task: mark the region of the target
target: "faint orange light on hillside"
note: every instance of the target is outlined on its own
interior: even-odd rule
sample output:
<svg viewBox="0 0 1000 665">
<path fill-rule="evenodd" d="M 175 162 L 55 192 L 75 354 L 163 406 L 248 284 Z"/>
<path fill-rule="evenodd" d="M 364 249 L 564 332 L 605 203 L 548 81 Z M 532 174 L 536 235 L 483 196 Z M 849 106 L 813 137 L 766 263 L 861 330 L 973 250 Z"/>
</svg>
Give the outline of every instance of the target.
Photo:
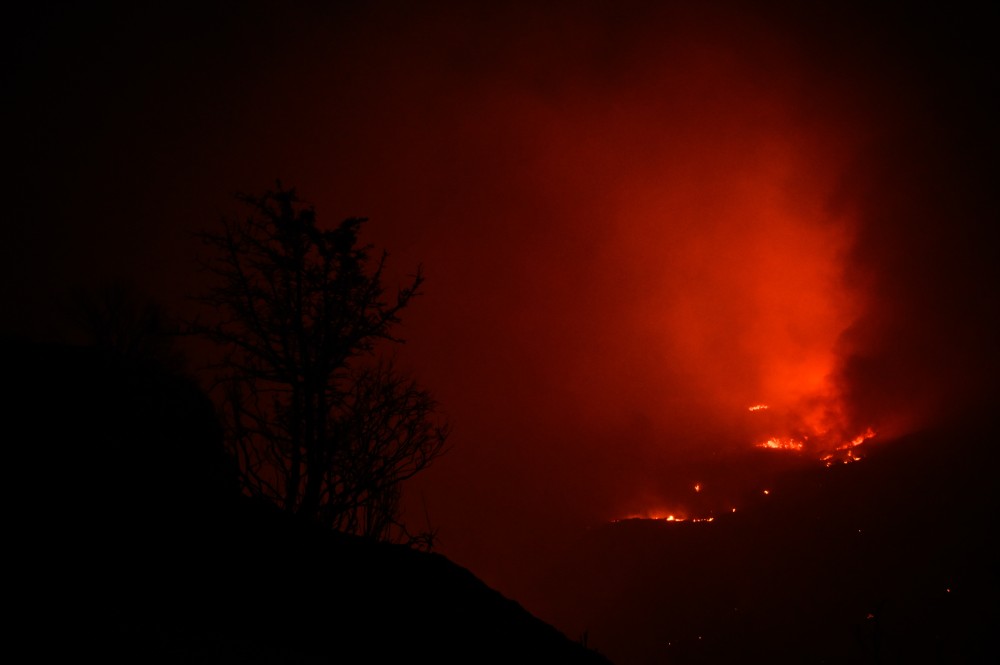
<svg viewBox="0 0 1000 665">
<path fill-rule="evenodd" d="M 801 451 L 804 446 L 804 442 L 790 438 L 785 438 L 773 437 L 756 445 L 757 447 L 770 449 L 789 450 Z"/>
<path fill-rule="evenodd" d="M 859 461 L 863 458 L 856 449 L 867 440 L 876 436 L 875 431 L 869 427 L 865 432 L 846 442 L 838 446 L 832 451 L 826 453 L 820 458 L 828 467 L 838 462 L 843 463 L 849 463 Z"/>
</svg>

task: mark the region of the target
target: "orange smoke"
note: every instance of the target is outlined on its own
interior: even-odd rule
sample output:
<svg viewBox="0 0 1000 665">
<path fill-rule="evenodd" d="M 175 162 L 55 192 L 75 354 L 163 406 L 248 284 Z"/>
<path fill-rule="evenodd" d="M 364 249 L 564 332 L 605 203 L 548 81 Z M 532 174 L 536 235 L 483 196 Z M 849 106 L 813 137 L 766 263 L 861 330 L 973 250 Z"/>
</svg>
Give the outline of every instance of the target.
<svg viewBox="0 0 1000 665">
<path fill-rule="evenodd" d="M 818 159 L 816 142 L 805 127 L 776 134 L 765 127 L 751 127 L 744 136 L 744 146 L 735 147 L 706 138 L 691 150 L 705 152 L 717 159 L 703 162 L 693 157 L 685 179 L 646 177 L 635 186 L 623 217 L 638 230 L 622 238 L 621 254 L 637 257 L 648 283 L 633 311 L 636 329 L 651 331 L 654 346 L 647 351 L 654 361 L 660 358 L 686 379 L 691 391 L 704 396 L 704 400 L 730 412 L 749 402 L 752 410 L 782 413 L 786 435 L 839 436 L 848 423 L 836 378 L 841 358 L 839 340 L 860 314 L 860 303 L 845 281 L 845 257 L 853 240 L 854 218 L 828 206 L 838 183 L 835 165 Z M 744 150 L 739 159 L 727 159 L 728 150 Z"/>
</svg>

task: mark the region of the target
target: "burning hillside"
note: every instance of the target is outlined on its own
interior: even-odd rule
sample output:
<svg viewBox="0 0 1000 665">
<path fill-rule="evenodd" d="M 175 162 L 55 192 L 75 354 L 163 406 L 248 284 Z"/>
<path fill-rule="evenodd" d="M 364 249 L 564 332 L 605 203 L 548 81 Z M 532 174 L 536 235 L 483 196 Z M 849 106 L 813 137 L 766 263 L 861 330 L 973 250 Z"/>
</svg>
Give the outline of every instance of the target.
<svg viewBox="0 0 1000 665">
<path fill-rule="evenodd" d="M 868 427 L 862 432 L 848 439 L 843 433 L 847 429 L 842 425 L 829 425 L 829 418 L 805 418 L 800 420 L 799 429 L 792 434 L 773 435 L 760 440 L 755 444 L 757 448 L 780 451 L 791 451 L 817 456 L 819 460 L 828 466 L 838 462 L 847 463 L 862 460 L 862 455 L 858 447 L 877 435 L 873 428 Z M 747 408 L 751 414 L 766 414 L 770 409 L 769 405 L 757 404 Z M 769 428 L 775 426 L 773 421 L 765 426 Z"/>
<path fill-rule="evenodd" d="M 827 467 L 859 461 L 864 458 L 861 446 L 877 435 L 871 426 L 850 438 L 843 433 L 848 430 L 844 425 L 834 422 L 830 415 L 841 411 L 828 408 L 822 410 L 823 416 L 803 417 L 797 414 L 781 413 L 766 404 L 758 403 L 747 408 L 753 420 L 754 441 L 753 448 L 757 450 L 793 455 L 796 462 L 818 461 Z M 736 513 L 742 498 L 716 484 L 708 484 L 698 481 L 691 484 L 690 489 L 671 499 L 651 499 L 650 504 L 658 507 L 632 511 L 612 521 L 645 520 L 668 522 L 713 522 L 719 516 Z M 771 496 L 772 490 L 768 487 L 772 480 L 773 472 L 768 465 L 759 465 L 760 476 L 751 482 L 757 484 L 749 493 L 761 496 Z"/>
</svg>

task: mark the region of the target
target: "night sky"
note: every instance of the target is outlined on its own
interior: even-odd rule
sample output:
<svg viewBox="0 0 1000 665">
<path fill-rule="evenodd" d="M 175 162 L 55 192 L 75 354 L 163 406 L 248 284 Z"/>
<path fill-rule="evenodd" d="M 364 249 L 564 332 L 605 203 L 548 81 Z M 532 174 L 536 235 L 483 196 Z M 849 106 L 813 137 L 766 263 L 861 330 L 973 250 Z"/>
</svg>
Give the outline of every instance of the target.
<svg viewBox="0 0 1000 665">
<path fill-rule="evenodd" d="M 840 3 L 668 3 L 626 2 L 404 2 L 133 4 L 125 6 L 38 3 L 4 19 L 4 228 L 0 314 L 4 332 L 61 339 L 73 292 L 126 278 L 179 313 L 199 286 L 197 232 L 243 212 L 233 195 L 292 185 L 330 227 L 347 216 L 368 216 L 364 239 L 389 252 L 389 286 L 423 265 L 426 292 L 404 313 L 398 359 L 437 397 L 453 426 L 450 452 L 406 489 L 410 521 L 421 527 L 426 513 L 441 537 L 438 550 L 527 606 L 545 607 L 533 584 L 549 553 L 587 527 L 628 516 L 699 515 L 727 509 L 743 491 L 757 489 L 775 465 L 817 465 L 820 454 L 872 428 L 871 447 L 929 426 L 995 412 L 997 404 L 997 134 L 996 19 L 964 2 L 924 10 L 897 3 L 883 10 Z M 751 456 L 755 443 L 773 436 L 804 439 L 804 453 Z"/>
</svg>

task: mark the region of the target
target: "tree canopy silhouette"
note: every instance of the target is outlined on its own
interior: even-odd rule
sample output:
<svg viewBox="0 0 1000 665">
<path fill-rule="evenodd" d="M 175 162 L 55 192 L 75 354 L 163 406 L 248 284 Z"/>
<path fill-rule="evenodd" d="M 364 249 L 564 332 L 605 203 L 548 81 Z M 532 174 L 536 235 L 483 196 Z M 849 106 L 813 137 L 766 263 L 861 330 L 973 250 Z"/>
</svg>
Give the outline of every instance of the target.
<svg viewBox="0 0 1000 665">
<path fill-rule="evenodd" d="M 381 539 L 413 539 L 400 520 L 401 483 L 424 469 L 444 451 L 449 427 L 440 417 L 434 397 L 377 353 L 380 344 L 403 341 L 392 331 L 424 282 L 420 268 L 393 297 L 386 297 L 382 277 L 387 255 L 384 251 L 373 261 L 370 245 L 359 245 L 358 233 L 366 218 L 350 218 L 325 231 L 317 223 L 315 210 L 280 185 L 260 196 L 238 196 L 252 211 L 244 220 L 223 219 L 221 232 L 199 234 L 203 242 L 217 253 L 203 264 L 214 278 L 214 285 L 196 299 L 212 308 L 214 321 L 196 324 L 193 329 L 221 345 L 224 352 L 219 365 L 228 444 L 236 457 L 246 492 L 274 501 L 286 511 L 308 516 L 338 530 Z"/>
</svg>

